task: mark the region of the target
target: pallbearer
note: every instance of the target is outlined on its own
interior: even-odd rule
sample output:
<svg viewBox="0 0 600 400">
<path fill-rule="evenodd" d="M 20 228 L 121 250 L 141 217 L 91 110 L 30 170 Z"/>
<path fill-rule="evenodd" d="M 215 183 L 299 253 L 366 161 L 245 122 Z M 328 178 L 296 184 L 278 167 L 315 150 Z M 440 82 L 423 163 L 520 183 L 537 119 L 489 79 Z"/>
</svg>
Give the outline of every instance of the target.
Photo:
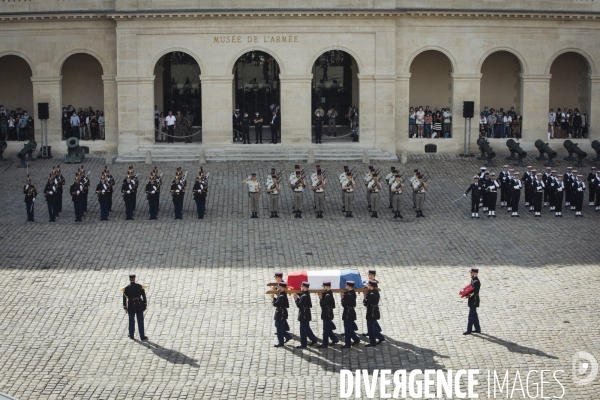
<svg viewBox="0 0 600 400">
<path fill-rule="evenodd" d="M 322 285 L 324 292 L 318 294 L 320 301 L 320 305 L 322 310 L 321 314 L 321 318 L 323 321 L 323 335 L 322 344 L 317 347 L 321 348 L 327 348 L 329 345 L 329 339 L 331 339 L 332 345 L 338 343 L 339 341 L 333 332 L 333 323 L 335 303 L 331 289 L 331 281 L 325 281 Z"/>
<path fill-rule="evenodd" d="M 462 334 L 467 335 L 473 333 L 481 333 L 479 321 L 477 313 L 477 309 L 480 304 L 480 299 L 479 294 L 481 285 L 478 276 L 478 268 L 471 268 L 471 281 L 470 285 L 472 286 L 473 290 L 468 297 L 468 304 L 469 310 L 468 323 L 467 330 Z"/>
<path fill-rule="evenodd" d="M 379 292 L 377 290 L 378 285 L 376 280 L 370 280 L 367 285 L 368 291 L 364 294 L 363 304 L 366 308 L 366 316 L 368 332 L 369 342 L 366 346 L 370 348 L 382 343 L 385 339 L 381 332 L 378 322 L 377 322 L 380 318 L 379 302 L 380 298 Z M 375 340 L 379 338 L 379 342 Z"/>
<path fill-rule="evenodd" d="M 288 285 L 284 282 L 278 282 L 276 289 L 278 293 L 277 297 L 271 293 L 272 304 L 276 309 L 274 317 L 277 333 L 278 343 L 273 346 L 275 347 L 282 347 L 285 342 L 289 341 L 292 337 L 285 329 L 287 323 L 289 303 L 286 291 Z"/>
<path fill-rule="evenodd" d="M 281 282 L 284 282 L 285 284 L 285 280 L 283 278 L 283 272 L 277 271 L 274 275 L 275 282 L 278 284 Z M 284 328 L 286 332 L 289 332 L 290 329 L 289 325 L 286 320 L 284 323 Z"/>
<path fill-rule="evenodd" d="M 27 216 L 27 222 L 34 222 L 34 207 L 35 199 L 37 196 L 37 189 L 35 185 L 32 185 L 29 175 L 27 177 L 26 184 L 23 188 L 23 192 L 25 196 L 24 203 L 25 201 Z"/>
<path fill-rule="evenodd" d="M 74 182 L 71 186 L 69 192 L 71 194 L 74 207 L 75 217 L 75 222 L 82 222 L 82 219 L 84 211 L 84 188 L 79 175 L 80 174 L 76 174 Z"/>
<path fill-rule="evenodd" d="M 300 323 L 300 331 L 301 345 L 295 347 L 298 348 L 306 348 L 308 345 L 308 339 L 311 340 L 310 346 L 317 344 L 318 340 L 311 329 L 309 324 L 312 319 L 312 312 L 311 314 L 312 302 L 308 291 L 310 286 L 309 282 L 303 282 L 301 288 L 301 293 L 299 297 L 298 294 L 294 294 L 294 299 L 298 309 L 298 320 Z"/>
<path fill-rule="evenodd" d="M 344 327 L 345 345 L 341 348 L 349 348 L 353 345 L 360 343 L 360 339 L 355 331 L 356 311 L 355 312 L 356 302 L 356 293 L 354 289 L 355 284 L 354 281 L 346 281 L 346 292 L 341 293 L 341 302 L 343 309 L 342 319 L 344 322 Z"/>
</svg>

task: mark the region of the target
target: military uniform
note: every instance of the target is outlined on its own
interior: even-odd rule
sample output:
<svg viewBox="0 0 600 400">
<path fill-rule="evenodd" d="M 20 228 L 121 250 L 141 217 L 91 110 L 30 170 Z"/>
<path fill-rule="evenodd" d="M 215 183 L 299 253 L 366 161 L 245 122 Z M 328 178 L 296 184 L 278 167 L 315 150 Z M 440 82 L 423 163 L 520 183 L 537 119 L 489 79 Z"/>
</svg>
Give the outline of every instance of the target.
<svg viewBox="0 0 600 400">
<path fill-rule="evenodd" d="M 241 128 L 242 134 L 243 144 L 250 144 L 249 133 L 250 118 L 246 113 L 241 119 Z"/>
<path fill-rule="evenodd" d="M 555 212 L 555 217 L 562 217 L 562 205 L 564 194 L 565 187 L 562 179 L 557 179 L 554 184 L 552 188 L 554 191 L 554 197 L 553 208 Z"/>
<path fill-rule="evenodd" d="M 248 186 L 250 203 L 250 207 L 252 212 L 251 218 L 258 218 L 258 204 L 260 193 L 261 188 L 260 184 L 256 179 L 256 173 L 252 173 L 251 177 L 247 178 L 242 182 Z"/>
<path fill-rule="evenodd" d="M 147 196 L 149 212 L 149 220 L 156 220 L 158 212 L 158 199 L 160 194 L 160 190 L 159 186 L 156 182 L 154 177 L 153 176 L 149 182 L 146 185 L 145 189 Z"/>
<path fill-rule="evenodd" d="M 491 173 L 489 178 L 486 183 L 485 189 L 488 194 L 487 196 L 488 200 L 488 217 L 496 217 L 495 211 L 496 207 L 497 199 L 497 192 L 501 184 L 495 179 L 495 173 Z"/>
<path fill-rule="evenodd" d="M 281 287 L 282 289 L 275 298 L 272 299 L 272 304 L 276 309 L 274 317 L 277 334 L 278 342 L 274 347 L 280 347 L 284 345 L 284 338 L 286 342 L 290 340 L 292 336 L 286 330 L 288 315 L 289 302 L 286 291 L 288 285 L 283 282 L 278 283 L 278 287 Z"/>
<path fill-rule="evenodd" d="M 417 178 L 413 183 L 413 192 L 415 193 L 415 197 L 416 217 L 425 217 L 422 212 L 423 206 L 425 202 L 425 193 L 428 189 L 427 184 L 423 181 L 423 177 L 419 174 Z"/>
<path fill-rule="evenodd" d="M 84 196 L 83 189 L 84 191 L 83 185 L 80 181 L 78 177 L 77 177 L 74 183 L 70 187 L 69 193 L 71 194 L 74 207 L 75 217 L 75 222 L 82 222 L 82 220 L 84 209 Z"/>
<path fill-rule="evenodd" d="M 192 129 L 194 117 L 191 115 L 189 111 L 187 111 L 185 116 L 183 118 L 183 126 L 185 130 L 185 137 L 186 135 L 185 142 L 187 143 L 191 143 L 192 141 Z"/>
<path fill-rule="evenodd" d="M 395 181 L 395 176 L 396 172 L 395 167 L 392 166 L 391 169 L 390 173 L 386 174 L 385 181 L 388 187 L 388 192 L 389 204 L 388 208 L 393 208 L 393 194 L 391 190 L 391 186 L 394 181 Z"/>
<path fill-rule="evenodd" d="M 352 212 L 353 212 L 354 192 L 356 188 L 356 184 L 350 172 L 348 171 L 345 179 L 341 182 L 344 193 L 344 209 L 347 217 L 353 217 Z"/>
<path fill-rule="evenodd" d="M 479 218 L 478 213 L 479 209 L 480 193 L 479 176 L 475 175 L 473 178 L 475 182 L 470 185 L 464 194 L 467 195 L 470 191 L 471 195 L 471 214 L 472 212 L 471 218 Z"/>
<path fill-rule="evenodd" d="M 134 206 L 134 200 L 136 195 L 135 188 L 135 184 L 131 182 L 130 178 L 129 181 L 122 184 L 121 190 L 123 198 L 125 204 L 126 216 L 125 220 L 133 220 Z"/>
<path fill-rule="evenodd" d="M 547 167 L 545 172 L 542 176 L 542 180 L 544 184 L 543 197 L 543 206 L 545 207 L 549 205 L 550 203 L 550 189 L 549 182 L 548 182 L 552 175 L 551 174 L 551 168 Z"/>
<path fill-rule="evenodd" d="M 516 172 L 510 182 L 510 186 L 512 190 L 511 199 L 511 206 L 509 209 L 512 213 L 511 217 L 519 217 L 518 212 L 518 208 L 521 194 L 522 184 L 521 180 L 519 178 L 519 174 L 520 173 Z"/>
<path fill-rule="evenodd" d="M 477 313 L 477 309 L 480 305 L 480 299 L 479 295 L 481 284 L 476 274 L 474 277 L 472 277 L 470 285 L 473 287 L 473 291 L 468 299 L 468 304 L 469 310 L 467 330 L 463 334 L 471 334 L 472 332 L 479 333 L 481 332 L 479 321 Z M 473 273 L 478 273 L 478 268 L 474 268 L 470 270 Z"/>
<path fill-rule="evenodd" d="M 542 178 L 542 174 L 538 173 L 535 180 L 533 181 L 531 185 L 533 188 L 534 193 L 533 198 L 533 206 L 535 213 L 534 217 L 541 217 L 541 212 L 543 200 L 543 197 L 545 193 L 545 184 Z"/>
<path fill-rule="evenodd" d="M 315 139 L 315 143 L 319 144 L 322 143 L 322 132 L 324 120 L 323 116 L 319 113 L 315 116 L 314 121 Z"/>
<path fill-rule="evenodd" d="M 363 304 L 366 308 L 366 317 L 369 341 L 368 347 L 372 347 L 386 340 L 381 333 L 381 329 L 377 321 L 380 319 L 380 313 L 379 306 L 380 296 L 377 290 L 377 285 L 376 281 L 372 280 L 368 283 L 374 288 L 367 292 L 363 300 Z M 379 338 L 379 342 L 375 341 Z"/>
<path fill-rule="evenodd" d="M 112 190 L 110 184 L 106 183 L 106 179 L 102 178 L 100 183 L 96 187 L 96 194 L 98 195 L 98 199 L 100 207 L 100 214 L 101 212 L 100 219 L 102 221 L 108 221 L 110 200 L 110 194 Z"/>
<path fill-rule="evenodd" d="M 208 183 L 202 171 L 201 171 L 198 177 L 195 182 L 192 190 L 193 192 L 193 197 L 196 204 L 197 211 L 197 215 L 198 219 L 203 219 L 205 214 L 206 200 L 208 187 Z"/>
<path fill-rule="evenodd" d="M 310 327 L 310 322 L 312 319 L 312 312 L 311 314 L 312 303 L 310 295 L 307 291 L 302 291 L 300 295 L 295 299 L 295 303 L 298 308 L 298 320 L 300 324 L 300 337 L 301 345 L 295 347 L 300 348 L 306 348 L 308 345 L 308 339 L 311 339 L 311 345 L 317 344 L 318 340 Z M 303 282 L 302 285 L 307 288 L 309 288 L 309 282 Z"/>
<path fill-rule="evenodd" d="M 381 185 L 377 178 L 378 178 L 378 174 L 373 174 L 372 179 L 367 186 L 367 190 L 369 193 L 370 204 L 370 208 L 372 213 L 371 218 L 378 218 L 378 210 L 379 198 L 381 189 Z"/>
<path fill-rule="evenodd" d="M 239 109 L 236 109 L 233 115 L 232 114 L 233 135 L 234 140 L 232 141 L 236 142 L 241 139 L 241 120 L 242 116 L 239 113 Z"/>
<path fill-rule="evenodd" d="M 577 175 L 577 180 L 573 185 L 573 189 L 575 205 L 576 217 L 582 217 L 582 209 L 584 198 L 584 191 L 586 190 L 586 186 L 582 179 L 582 175 Z"/>
<path fill-rule="evenodd" d="M 500 183 L 500 191 L 501 207 L 507 206 L 510 192 L 509 183 L 511 178 L 510 173 L 508 169 L 508 165 L 504 165 L 504 170 L 499 173 L 498 179 Z"/>
<path fill-rule="evenodd" d="M 588 175 L 587 179 L 589 191 L 588 206 L 594 206 L 595 199 L 596 195 L 596 185 L 597 187 L 596 179 L 597 181 L 596 167 L 591 167 L 591 171 Z"/>
<path fill-rule="evenodd" d="M 394 181 L 390 185 L 390 189 L 392 194 L 393 200 L 393 204 L 394 218 L 403 218 L 400 211 L 401 203 L 401 196 L 403 192 L 403 184 L 400 177 L 396 174 Z"/>
<path fill-rule="evenodd" d="M 355 331 L 356 326 L 355 322 L 357 318 L 355 307 L 356 307 L 356 293 L 354 290 L 354 281 L 347 281 L 346 284 L 350 289 L 347 288 L 346 292 L 342 295 L 341 304 L 343 308 L 342 320 L 344 321 L 344 335 L 345 345 L 341 348 L 348 348 L 352 345 L 360 343 L 360 339 Z"/>
<path fill-rule="evenodd" d="M 270 214 L 270 218 L 279 218 L 278 213 L 278 204 L 280 191 L 280 187 L 273 170 L 273 175 L 269 176 L 266 183 L 266 191 L 268 195 L 268 201 Z"/>
<path fill-rule="evenodd" d="M 331 283 L 329 282 L 324 282 L 323 285 L 325 292 L 319 294 L 321 310 L 321 318 L 323 322 L 323 336 L 322 343 L 318 348 L 325 348 L 329 346 L 329 340 L 330 338 L 333 345 L 339 342 L 339 340 L 333 333 L 334 327 L 333 322 L 334 314 L 333 310 L 335 307 L 335 301 L 333 297 L 333 294 L 330 289 Z"/>
<path fill-rule="evenodd" d="M 37 190 L 36 186 L 31 184 L 30 178 L 28 176 L 27 180 L 27 184 L 23 188 L 23 192 L 25 196 L 24 201 L 26 206 L 27 218 L 27 222 L 34 222 L 34 207 L 35 199 L 37 196 Z"/>
<path fill-rule="evenodd" d="M 135 275 L 130 275 L 130 284 L 122 289 L 123 293 L 123 307 L 129 315 L 129 338 L 133 340 L 135 331 L 135 319 L 137 318 L 140 339 L 144 341 L 149 339 L 145 336 L 144 323 L 144 312 L 147 308 L 147 300 L 145 291 L 146 287 L 135 282 Z"/>
<path fill-rule="evenodd" d="M 325 180 L 322 175 L 321 170 L 318 170 L 315 177 L 312 180 L 312 188 L 314 195 L 314 199 L 316 215 L 316 218 L 323 218 L 323 210 L 325 191 Z"/>
<path fill-rule="evenodd" d="M 186 182 L 177 175 L 172 182 L 170 191 L 172 196 L 172 200 L 174 207 L 174 219 L 182 219 L 183 205 L 184 198 L 185 192 L 185 186 Z"/>
<path fill-rule="evenodd" d="M 256 136 L 255 143 L 259 143 L 262 144 L 263 136 L 263 118 L 260 114 L 259 112 L 256 112 L 254 116 L 253 121 L 255 128 L 255 134 Z"/>
<path fill-rule="evenodd" d="M 290 179 L 290 187 L 293 191 L 294 206 L 295 214 L 295 218 L 300 218 L 303 211 L 303 193 L 305 185 L 303 179 L 300 175 L 300 172 L 296 172 L 296 176 L 292 179 Z"/>
<path fill-rule="evenodd" d="M 371 164 L 369 167 L 369 172 L 366 173 L 363 179 L 366 190 L 366 198 L 369 211 L 373 211 L 371 209 L 371 204 L 370 197 L 371 193 L 368 189 L 368 187 L 373 178 L 373 174 L 375 173 L 374 168 Z"/>
</svg>

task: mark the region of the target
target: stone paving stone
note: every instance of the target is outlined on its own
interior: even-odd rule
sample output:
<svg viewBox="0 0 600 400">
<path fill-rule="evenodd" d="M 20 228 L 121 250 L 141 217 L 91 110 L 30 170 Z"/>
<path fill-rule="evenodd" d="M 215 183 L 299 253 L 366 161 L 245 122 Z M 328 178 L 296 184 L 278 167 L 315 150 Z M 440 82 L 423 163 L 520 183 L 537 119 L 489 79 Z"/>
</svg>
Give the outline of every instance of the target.
<svg viewBox="0 0 600 400">
<path fill-rule="evenodd" d="M 211 172 L 206 218 L 198 221 L 190 194 L 185 194 L 184 221 L 172 220 L 173 206 L 164 190 L 158 221 L 149 221 L 146 198 L 140 192 L 134 221 L 124 221 L 124 204 L 117 194 L 109 222 L 100 222 L 98 203 L 92 194 L 84 222 L 76 225 L 70 196 L 64 195 L 63 212 L 55 224 L 48 223 L 44 196 L 38 196 L 35 223 L 27 223 L 21 189 L 26 175 L 13 160 L 0 164 L 0 240 L 3 293 L 0 309 L 0 391 L 22 399 L 109 399 L 202 398 L 294 399 L 338 398 L 340 369 L 468 369 L 493 370 L 526 373 L 531 369 L 562 369 L 567 399 L 596 399 L 600 390 L 600 378 L 586 386 L 575 386 L 571 379 L 571 354 L 585 350 L 600 359 L 598 317 L 600 309 L 598 258 L 595 240 L 600 215 L 585 205 L 582 219 L 565 210 L 563 219 L 556 218 L 545 208 L 540 219 L 523 209 L 518 220 L 499 207 L 496 219 L 471 220 L 468 200 L 451 203 L 463 193 L 481 164 L 475 158 L 411 156 L 407 165 L 394 164 L 408 175 L 416 167 L 431 174 L 423 219 L 415 219 L 408 195 L 403 200 L 403 220 L 394 220 L 386 207 L 387 193 L 382 193 L 380 219 L 372 219 L 367 212 L 364 185 L 358 185 L 354 219 L 345 219 L 340 211 L 340 193 L 334 181 L 326 193 L 325 219 L 314 219 L 311 195 L 305 196 L 303 219 L 293 219 L 291 189 L 284 187 L 280 200 L 280 220 L 269 219 L 266 199 L 261 198 L 260 219 L 250 219 L 248 197 L 241 181 L 254 170 L 262 181 L 272 165 L 289 176 L 294 163 L 261 164 L 249 162 L 207 164 L 204 169 Z M 295 338 L 282 349 L 274 348 L 273 307 L 264 293 L 274 271 L 314 270 L 339 268 L 377 269 L 382 289 L 382 327 L 388 341 L 376 348 L 295 350 L 299 333 L 295 305 L 290 306 L 290 326 Z M 139 281 L 150 285 L 146 326 L 150 342 L 127 340 L 127 319 L 121 308 L 120 287 L 124 286 L 131 271 L 138 273 Z M 479 313 L 484 334 L 463 337 L 468 309 L 456 293 L 469 282 L 468 271 L 473 265 L 481 268 L 482 304 Z M 31 178 L 42 192 L 44 180 L 56 160 L 41 160 L 31 163 Z M 84 162 L 95 187 L 105 160 L 93 158 Z M 171 180 L 178 163 L 158 163 L 166 184 Z M 313 331 L 322 334 L 317 297 L 313 295 Z M 109 166 L 116 179 L 122 181 L 128 165 Z M 134 165 L 144 185 L 152 165 Z M 69 186 L 78 166 L 61 164 Z M 333 174 L 338 176 L 344 163 L 320 163 Z M 182 162 L 192 181 L 200 166 Z M 360 332 L 366 330 L 363 307 L 358 307 Z M 336 295 L 336 326 L 342 327 L 340 303 Z M 543 395 L 560 396 L 557 384 Z M 355 162 L 356 170 L 362 177 L 367 166 Z M 559 172 L 571 164 L 559 159 Z M 539 170 L 542 162 L 527 160 Z M 480 397 L 484 397 L 486 385 L 480 385 Z M 391 164 L 374 164 L 387 171 Z"/>
</svg>

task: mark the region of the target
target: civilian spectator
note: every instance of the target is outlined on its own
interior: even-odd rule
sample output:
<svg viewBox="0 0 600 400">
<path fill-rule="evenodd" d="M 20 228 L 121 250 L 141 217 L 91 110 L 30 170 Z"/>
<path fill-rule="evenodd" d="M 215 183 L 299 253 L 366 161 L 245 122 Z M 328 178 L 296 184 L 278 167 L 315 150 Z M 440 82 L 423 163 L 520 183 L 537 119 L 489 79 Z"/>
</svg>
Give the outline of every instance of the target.
<svg viewBox="0 0 600 400">
<path fill-rule="evenodd" d="M 550 139 L 554 139 L 555 128 L 556 118 L 556 114 L 554 111 L 554 109 L 550 109 L 550 111 L 548 115 L 548 131 Z"/>
<path fill-rule="evenodd" d="M 442 112 L 443 120 L 443 127 L 444 137 L 449 137 L 451 134 L 452 114 L 450 110 L 450 108 L 449 108 L 442 109 L 443 113 Z M 447 136 L 445 135 L 448 134 Z"/>
<path fill-rule="evenodd" d="M 105 138 L 105 118 L 102 110 L 101 112 L 100 110 L 98 119 L 99 133 L 99 138 L 100 140 L 104 140 Z"/>
<path fill-rule="evenodd" d="M 416 119 L 416 115 L 413 107 L 410 107 L 409 114 L 409 137 L 412 138 L 416 138 L 417 134 Z"/>
<path fill-rule="evenodd" d="M 443 122 L 443 118 L 441 113 L 440 112 L 438 110 L 433 118 L 433 133 L 432 137 L 435 138 L 440 138 L 442 133 Z"/>
<path fill-rule="evenodd" d="M 512 121 L 512 117 L 508 113 L 504 115 L 503 120 L 503 127 L 502 138 L 506 138 L 511 135 L 511 129 L 510 131 Z"/>
<path fill-rule="evenodd" d="M 164 113 L 160 113 L 158 121 L 158 125 L 157 132 L 158 132 L 157 139 L 158 142 L 165 142 L 166 122 L 165 116 Z"/>
<path fill-rule="evenodd" d="M 494 138 L 494 134 L 496 122 L 496 113 L 494 109 L 490 109 L 490 113 L 487 119 L 488 133 L 488 137 L 490 138 Z"/>
<path fill-rule="evenodd" d="M 416 121 L 418 138 L 423 138 L 424 122 L 425 113 L 422 106 L 421 105 L 416 113 Z"/>
<path fill-rule="evenodd" d="M 433 119 L 433 115 L 431 111 L 425 111 L 424 122 L 424 135 L 422 135 L 426 138 L 430 138 L 431 136 Z"/>
</svg>

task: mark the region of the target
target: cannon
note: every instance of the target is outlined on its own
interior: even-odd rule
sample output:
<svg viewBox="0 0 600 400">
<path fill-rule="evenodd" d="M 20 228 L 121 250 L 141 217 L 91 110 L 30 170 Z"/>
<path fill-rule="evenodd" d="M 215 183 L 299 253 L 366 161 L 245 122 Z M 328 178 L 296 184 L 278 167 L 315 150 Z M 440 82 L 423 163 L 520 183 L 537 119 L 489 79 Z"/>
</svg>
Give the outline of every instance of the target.
<svg viewBox="0 0 600 400">
<path fill-rule="evenodd" d="M 508 148 L 511 153 L 510 157 L 506 157 L 506 160 L 515 160 L 517 159 L 514 155 L 518 155 L 518 163 L 514 165 L 517 166 L 524 166 L 523 161 L 523 159 L 527 156 L 527 152 L 523 150 L 520 146 L 520 144 L 513 139 L 508 139 L 506 143 L 506 144 Z"/>
<path fill-rule="evenodd" d="M 66 142 L 68 148 L 68 152 L 65 156 L 64 159 L 66 163 L 80 163 L 84 160 L 85 154 L 83 147 L 79 145 L 79 139 L 75 137 L 70 137 Z"/>
<path fill-rule="evenodd" d="M 592 160 L 595 161 L 600 161 L 600 141 L 596 140 L 593 140 L 591 144 L 592 148 L 593 148 L 597 155 L 595 159 Z"/>
<path fill-rule="evenodd" d="M 551 149 L 548 143 L 544 143 L 541 139 L 535 141 L 535 146 L 538 150 L 540 154 L 539 157 L 534 157 L 538 160 L 547 160 L 549 162 L 543 165 L 550 167 L 554 167 L 556 166 L 552 160 L 557 157 L 557 152 Z M 544 155 L 544 153 L 548 155 L 548 159 Z"/>
<path fill-rule="evenodd" d="M 578 157 L 577 164 L 574 165 L 577 167 L 584 167 L 582 160 L 587 157 L 587 153 L 580 149 L 577 144 L 569 140 L 565 140 L 563 144 L 567 150 L 569 154 L 566 158 L 565 156 L 563 160 L 576 161 L 572 154 L 576 154 Z"/>
<path fill-rule="evenodd" d="M 4 141 L 0 141 L 0 161 L 5 161 L 7 160 L 3 158 L 3 153 L 6 149 L 7 148 L 7 144 L 6 141 L 2 140 Z"/>
<path fill-rule="evenodd" d="M 488 167 L 493 167 L 494 165 L 492 161 L 493 158 L 496 157 L 496 154 L 491 147 L 488 142 L 485 138 L 480 138 L 477 140 L 477 144 L 479 147 L 480 152 L 481 150 L 481 156 L 477 158 L 480 160 L 485 160 L 489 161 L 484 165 Z"/>
<path fill-rule="evenodd" d="M 32 157 L 33 150 L 34 152 L 35 148 L 36 150 L 37 144 L 34 140 L 30 140 L 27 144 L 24 145 L 23 149 L 17 153 L 17 157 L 21 160 L 21 164 L 16 167 L 21 168 L 26 168 L 27 166 L 24 161 L 33 161 L 37 160 Z"/>
</svg>

